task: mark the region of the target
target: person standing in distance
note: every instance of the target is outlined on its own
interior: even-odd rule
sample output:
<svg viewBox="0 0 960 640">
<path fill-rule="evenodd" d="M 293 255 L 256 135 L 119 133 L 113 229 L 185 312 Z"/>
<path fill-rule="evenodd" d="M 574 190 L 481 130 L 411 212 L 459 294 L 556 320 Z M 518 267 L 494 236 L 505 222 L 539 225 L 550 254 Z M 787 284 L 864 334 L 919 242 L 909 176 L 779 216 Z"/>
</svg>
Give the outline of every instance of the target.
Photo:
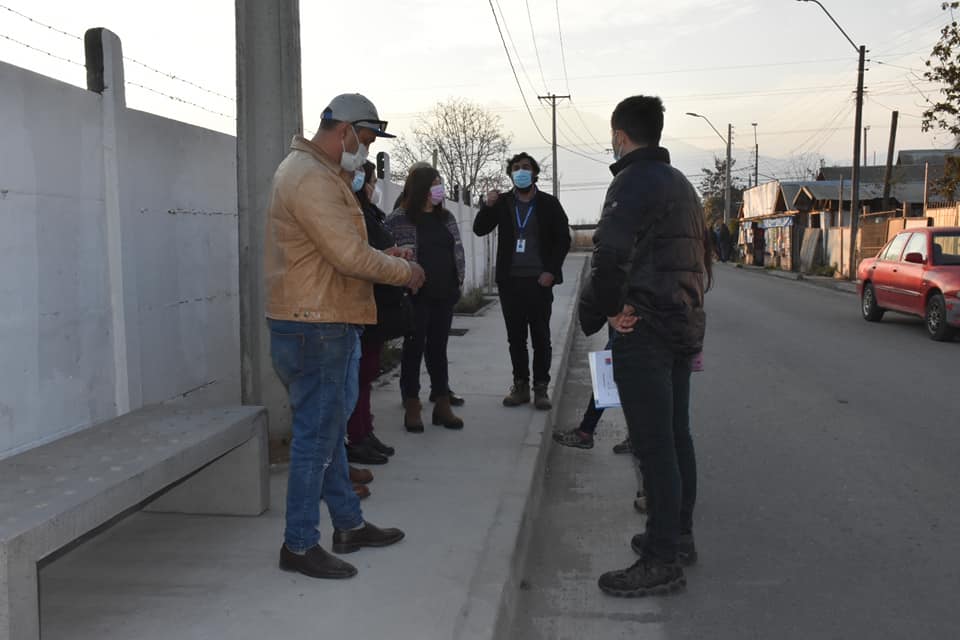
<svg viewBox="0 0 960 640">
<path fill-rule="evenodd" d="M 614 377 L 618 387 L 634 453 L 642 473 L 648 513 L 645 533 L 636 534 L 630 544 L 641 558 L 627 569 L 605 573 L 599 580 L 599 589 L 610 595 L 632 597 L 668 593 L 686 585 L 681 565 L 696 561 L 692 527 L 697 485 L 696 463 L 689 425 L 690 380 L 694 356 L 702 350 L 706 321 L 703 298 L 710 279 L 705 259 L 706 222 L 697 192 L 681 172 L 671 166 L 669 152 L 659 146 L 664 122 L 664 107 L 658 97 L 633 96 L 618 104 L 611 117 L 612 145 L 616 162 L 610 167 L 614 177 L 605 197 L 604 206 L 595 236 L 591 274 L 585 292 L 591 292 L 590 304 L 597 316 L 605 316 L 615 332 L 612 346 Z"/>
<path fill-rule="evenodd" d="M 505 194 L 490 190 L 474 222 L 475 235 L 484 236 L 499 228 L 496 268 L 496 278 L 501 306 L 506 326 L 513 373 L 513 385 L 502 403 L 510 408 L 531 402 L 530 365 L 527 343 L 528 333 L 533 347 L 533 391 L 535 407 L 540 410 L 550 410 L 551 404 L 548 392 L 552 354 L 550 324 L 553 299 L 553 287 L 562 283 L 562 267 L 570 247 L 571 241 L 567 217 L 558 199 L 539 190 L 536 185 L 540 171 L 539 163 L 526 153 L 519 153 L 507 162 L 507 171 L 515 188 Z"/>
<path fill-rule="evenodd" d="M 426 278 L 420 266 L 377 250 L 369 246 L 363 215 L 351 188 L 351 180 L 366 159 L 368 147 L 379 137 L 390 137 L 372 102 L 358 93 L 336 96 L 323 112 L 319 131 L 310 139 L 295 135 L 290 152 L 275 172 L 266 224 L 264 270 L 267 288 L 266 314 L 270 332 L 272 365 L 288 391 L 293 417 L 284 537 L 279 568 L 317 578 L 350 578 L 358 572 L 355 567 L 326 552 L 319 544 L 319 502 L 326 501 L 334 528 L 332 549 L 337 553 L 348 553 L 364 547 L 384 547 L 398 542 L 405 536 L 399 529 L 381 529 L 365 521 L 350 480 L 345 445 L 346 425 L 357 401 L 361 327 L 378 321 L 372 286 L 376 283 L 420 289 Z"/>
</svg>

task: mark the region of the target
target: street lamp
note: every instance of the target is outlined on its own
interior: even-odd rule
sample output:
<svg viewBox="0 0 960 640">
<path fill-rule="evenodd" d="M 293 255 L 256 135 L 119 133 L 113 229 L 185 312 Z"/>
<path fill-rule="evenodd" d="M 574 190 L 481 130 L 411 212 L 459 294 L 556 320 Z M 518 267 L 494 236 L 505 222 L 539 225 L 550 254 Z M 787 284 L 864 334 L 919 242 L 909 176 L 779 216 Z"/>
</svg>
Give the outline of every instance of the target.
<svg viewBox="0 0 960 640">
<path fill-rule="evenodd" d="M 731 167 L 731 153 L 732 125 L 728 123 L 728 134 L 726 138 L 721 134 L 706 116 L 693 112 L 687 112 L 686 115 L 693 117 L 704 119 L 709 125 L 725 143 L 726 147 L 725 187 L 724 192 L 724 224 L 729 223 L 731 206 L 731 179 L 730 175 Z"/>
<path fill-rule="evenodd" d="M 860 205 L 859 197 L 860 177 L 860 158 L 864 73 L 866 48 L 862 45 L 858 46 L 854 42 L 819 0 L 796 0 L 800 2 L 813 2 L 819 6 L 858 53 L 859 57 L 857 90 L 856 95 L 856 109 L 854 129 L 854 143 L 852 173 L 851 220 L 851 228 L 850 249 L 851 263 L 849 271 L 849 276 L 851 280 L 856 278 L 856 244 L 859 222 L 858 218 Z M 842 199 L 840 204 L 842 212 Z"/>
<path fill-rule="evenodd" d="M 758 178 L 758 173 L 759 157 L 758 146 L 757 129 L 758 123 L 754 122 L 753 121 L 752 126 L 754 131 L 755 141 L 755 160 L 754 183 L 755 187 L 759 185 Z"/>
</svg>

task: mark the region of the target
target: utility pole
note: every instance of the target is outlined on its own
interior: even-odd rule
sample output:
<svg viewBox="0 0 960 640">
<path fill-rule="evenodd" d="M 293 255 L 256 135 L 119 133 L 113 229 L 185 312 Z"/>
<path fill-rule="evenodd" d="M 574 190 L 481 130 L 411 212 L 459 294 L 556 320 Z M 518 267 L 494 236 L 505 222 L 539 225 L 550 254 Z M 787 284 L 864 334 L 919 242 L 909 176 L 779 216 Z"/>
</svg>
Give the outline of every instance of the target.
<svg viewBox="0 0 960 640">
<path fill-rule="evenodd" d="M 758 123 L 754 122 L 752 125 L 754 130 L 755 138 L 755 156 L 754 179 L 754 186 L 759 186 L 758 175 L 759 155 L 758 146 L 757 129 Z"/>
<path fill-rule="evenodd" d="M 559 190 L 559 184 L 557 160 L 557 127 L 556 108 L 557 100 L 570 99 L 571 95 L 561 95 L 549 94 L 546 96 L 538 96 L 538 100 L 550 103 L 552 111 L 552 159 L 553 165 L 552 169 L 553 177 L 552 183 L 553 187 L 553 195 L 557 197 Z"/>
<path fill-rule="evenodd" d="M 891 118 L 890 136 L 889 141 L 884 180 L 882 208 L 886 212 L 889 208 L 889 202 L 891 190 L 892 172 L 893 157 L 894 155 L 899 112 L 893 110 Z"/>
<path fill-rule="evenodd" d="M 859 190 L 860 186 L 860 138 L 862 122 L 864 90 L 864 72 L 866 47 L 862 45 L 859 48 L 858 77 L 856 99 L 855 134 L 853 156 L 852 180 L 851 215 L 850 262 L 849 278 L 855 281 L 857 276 L 856 251 L 859 226 L 860 208 Z"/>
<path fill-rule="evenodd" d="M 868 166 L 868 132 L 871 128 L 870 125 L 865 125 L 863 128 L 863 166 Z"/>
<path fill-rule="evenodd" d="M 733 131 L 732 124 L 728 124 L 728 132 L 726 140 L 726 160 L 724 210 L 724 223 L 728 225 L 731 215 L 731 174 L 732 152 L 732 139 Z"/>
</svg>

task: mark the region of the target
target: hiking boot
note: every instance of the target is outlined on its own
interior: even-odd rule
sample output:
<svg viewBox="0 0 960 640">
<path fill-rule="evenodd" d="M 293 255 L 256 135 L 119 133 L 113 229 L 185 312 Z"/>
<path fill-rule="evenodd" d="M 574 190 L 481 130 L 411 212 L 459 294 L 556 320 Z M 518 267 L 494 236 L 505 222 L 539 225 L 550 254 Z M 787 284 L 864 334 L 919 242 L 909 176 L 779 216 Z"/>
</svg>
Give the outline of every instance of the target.
<svg viewBox="0 0 960 640">
<path fill-rule="evenodd" d="M 451 390 L 449 393 L 450 402 L 451 406 L 456 407 L 465 406 L 465 399 L 457 394 Z M 430 398 L 430 402 L 436 402 L 438 394 L 431 392 Z"/>
<path fill-rule="evenodd" d="M 422 433 L 424 430 L 424 425 L 421 414 L 422 410 L 421 401 L 417 398 L 408 398 L 403 401 L 405 410 L 404 419 L 404 426 L 406 430 L 411 433 Z"/>
<path fill-rule="evenodd" d="M 553 407 L 548 394 L 548 385 L 544 383 L 539 383 L 534 385 L 534 404 L 536 409 L 543 411 L 549 410 Z"/>
<path fill-rule="evenodd" d="M 681 590 L 687 584 L 682 569 L 676 565 L 663 563 L 652 558 L 641 558 L 627 569 L 605 573 L 598 579 L 598 587 L 606 594 L 617 597 L 639 597 L 655 595 L 664 595 Z"/>
<path fill-rule="evenodd" d="M 392 447 L 385 444 L 372 432 L 367 437 L 367 441 L 373 449 L 386 456 L 391 458 L 395 453 L 395 449 Z"/>
<path fill-rule="evenodd" d="M 503 405 L 507 407 L 515 407 L 530 403 L 531 398 L 529 382 L 524 380 L 516 380 L 511 388 L 509 394 L 503 399 Z"/>
<path fill-rule="evenodd" d="M 695 565 L 698 559 L 698 554 L 695 547 L 694 539 L 692 534 L 681 534 L 677 541 L 676 549 L 675 564 L 684 567 Z M 646 533 L 641 533 L 634 536 L 631 540 L 631 549 L 639 555 L 642 555 L 646 537 Z"/>
<path fill-rule="evenodd" d="M 458 430 L 463 428 L 464 424 L 463 420 L 454 414 L 451 408 L 450 400 L 448 396 L 438 396 L 433 410 L 432 419 L 433 426 L 442 426 L 448 429 Z"/>
<path fill-rule="evenodd" d="M 613 446 L 613 453 L 618 454 L 627 454 L 632 453 L 632 448 L 629 436 L 625 440 Z"/>
<path fill-rule="evenodd" d="M 633 503 L 635 509 L 638 513 L 646 515 L 648 511 L 648 504 L 646 494 L 642 491 L 638 491 L 635 499 Z"/>
<path fill-rule="evenodd" d="M 592 435 L 577 429 L 561 432 L 555 432 L 552 439 L 559 444 L 564 446 L 583 449 L 592 449 L 594 445 L 594 440 Z"/>
</svg>

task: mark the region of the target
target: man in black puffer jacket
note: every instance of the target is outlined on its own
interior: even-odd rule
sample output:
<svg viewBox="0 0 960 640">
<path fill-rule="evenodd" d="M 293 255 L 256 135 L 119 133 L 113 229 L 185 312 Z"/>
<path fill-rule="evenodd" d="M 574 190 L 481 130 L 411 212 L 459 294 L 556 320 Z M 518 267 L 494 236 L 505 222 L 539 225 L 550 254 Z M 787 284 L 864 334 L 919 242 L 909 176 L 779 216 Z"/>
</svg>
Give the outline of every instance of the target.
<svg viewBox="0 0 960 640">
<path fill-rule="evenodd" d="M 663 124 L 663 105 L 658 97 L 635 96 L 623 100 L 613 112 L 611 124 L 616 162 L 611 168 L 615 177 L 606 194 L 603 212 L 595 235 L 591 277 L 582 302 L 581 320 L 590 325 L 590 317 L 607 319 L 616 332 L 613 343 L 613 366 L 634 453 L 642 473 L 649 513 L 646 532 L 633 537 L 632 546 L 642 559 L 628 569 L 604 574 L 598 583 L 604 592 L 620 596 L 640 596 L 675 591 L 686 584 L 680 565 L 695 561 L 692 533 L 692 519 L 696 493 L 696 465 L 689 425 L 689 399 L 692 356 L 701 351 L 705 332 L 704 293 L 707 286 L 704 239 L 707 231 L 699 196 L 686 178 L 669 164 L 669 152 L 659 146 Z"/>
</svg>

